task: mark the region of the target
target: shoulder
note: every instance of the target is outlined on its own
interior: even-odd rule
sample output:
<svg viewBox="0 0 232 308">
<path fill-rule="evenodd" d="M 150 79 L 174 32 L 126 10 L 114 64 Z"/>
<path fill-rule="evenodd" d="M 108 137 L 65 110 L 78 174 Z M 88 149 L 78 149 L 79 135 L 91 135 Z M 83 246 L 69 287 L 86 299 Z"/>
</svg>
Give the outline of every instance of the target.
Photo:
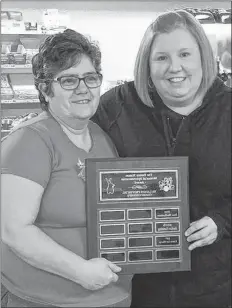
<svg viewBox="0 0 232 308">
<path fill-rule="evenodd" d="M 219 130 L 219 126 L 228 133 L 228 137 L 231 133 L 231 99 L 232 89 L 224 84 L 222 80 L 219 78 L 217 78 L 211 87 L 206 95 L 204 100 L 206 105 L 202 107 L 204 108 L 205 106 L 205 113 L 202 113 L 208 116 L 209 117 L 209 121 L 215 125 L 219 125 L 218 128 Z"/>
<path fill-rule="evenodd" d="M 55 129 L 56 126 L 53 119 L 45 113 L 41 113 L 40 115 L 24 122 L 15 127 L 10 133 L 9 135 L 2 139 L 3 143 L 3 144 L 10 143 L 12 143 L 13 139 L 15 144 L 20 143 L 24 143 L 28 147 L 34 145 L 38 146 L 41 142 L 46 144 L 45 145 L 49 148 L 51 148 L 51 137 L 52 133 Z"/>
<path fill-rule="evenodd" d="M 232 88 L 225 85 L 221 79 L 217 78 L 211 88 L 211 90 L 208 95 L 209 98 L 214 101 L 214 103 L 220 107 L 224 106 L 223 110 L 222 111 L 226 109 L 227 110 L 231 109 L 231 100 Z"/>
<path fill-rule="evenodd" d="M 35 130 L 34 127 L 37 127 L 40 122 L 38 118 L 37 120 L 32 123 L 28 123 L 23 126 L 18 127 L 3 140 L 2 145 L 2 162 L 1 166 L 2 170 L 2 173 L 13 174 L 30 180 L 39 184 L 44 187 L 47 185 L 50 175 L 51 170 L 53 165 L 54 153 L 54 149 L 51 138 L 47 135 L 40 129 Z"/>
<path fill-rule="evenodd" d="M 101 96 L 100 101 L 100 105 L 102 105 L 106 107 L 113 104 L 125 104 L 130 103 L 132 97 L 134 98 L 138 98 L 138 96 L 135 88 L 134 81 L 129 81 L 131 82 L 126 82 L 123 84 L 115 87 L 106 92 Z"/>
<path fill-rule="evenodd" d="M 49 136 L 50 135 L 53 133 L 58 131 L 59 127 L 53 117 L 49 115 L 50 114 L 46 112 L 42 112 L 37 118 L 37 119 L 34 118 L 26 122 L 28 122 L 29 123 L 25 123 L 25 126 L 41 135 Z"/>
<path fill-rule="evenodd" d="M 97 123 L 105 130 L 113 124 L 124 110 L 129 108 L 133 105 L 134 106 L 137 104 L 142 104 L 134 85 L 135 82 L 131 81 L 115 87 L 106 92 L 101 96 L 99 106 L 95 114 L 92 119 L 93 121 Z"/>
</svg>

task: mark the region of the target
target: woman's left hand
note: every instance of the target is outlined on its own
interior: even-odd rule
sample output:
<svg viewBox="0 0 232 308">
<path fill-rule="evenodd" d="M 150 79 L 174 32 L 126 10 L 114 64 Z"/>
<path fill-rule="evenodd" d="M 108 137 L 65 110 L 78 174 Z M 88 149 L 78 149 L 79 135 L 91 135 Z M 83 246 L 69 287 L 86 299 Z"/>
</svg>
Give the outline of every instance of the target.
<svg viewBox="0 0 232 308">
<path fill-rule="evenodd" d="M 212 244 L 216 239 L 218 234 L 217 227 L 217 226 L 214 221 L 210 217 L 206 216 L 204 217 L 191 223 L 189 228 L 186 230 L 185 235 L 187 237 L 187 241 L 190 242 L 195 242 L 191 244 L 190 244 L 189 248 L 187 249 L 192 250 L 198 247 L 201 247 Z"/>
</svg>

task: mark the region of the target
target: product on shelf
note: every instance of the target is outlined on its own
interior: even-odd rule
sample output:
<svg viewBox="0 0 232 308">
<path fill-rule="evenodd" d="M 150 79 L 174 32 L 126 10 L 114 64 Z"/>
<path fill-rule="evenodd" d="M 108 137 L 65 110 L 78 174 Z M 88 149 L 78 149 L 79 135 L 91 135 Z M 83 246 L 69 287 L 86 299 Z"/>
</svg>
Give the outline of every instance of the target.
<svg viewBox="0 0 232 308">
<path fill-rule="evenodd" d="M 6 11 L 1 11 L 1 21 L 8 20 L 9 19 L 8 12 Z"/>
<path fill-rule="evenodd" d="M 31 64 L 33 56 L 38 53 L 38 49 L 26 49 L 26 64 Z"/>
<path fill-rule="evenodd" d="M 2 74 L 1 77 L 1 88 L 10 88 L 9 80 L 7 75 L 6 74 Z"/>
<path fill-rule="evenodd" d="M 4 100 L 12 100 L 14 98 L 14 94 L 11 88 L 5 87 L 7 88 L 1 88 L 1 99 Z"/>
<path fill-rule="evenodd" d="M 41 42 L 40 41 L 41 39 L 37 37 L 22 37 L 24 38 L 20 38 L 20 40 L 22 43 L 25 49 L 26 55 L 26 64 L 31 64 L 31 60 L 33 56 L 37 53 L 38 53 L 38 49 Z"/>
<path fill-rule="evenodd" d="M 68 13 L 62 12 L 57 9 L 47 9 L 43 11 L 42 16 L 42 25 L 41 30 L 45 32 L 45 31 L 54 32 L 54 33 L 58 32 L 62 32 L 66 29 L 70 22 L 70 17 Z"/>
<path fill-rule="evenodd" d="M 113 88 L 117 86 L 125 83 L 126 82 L 132 81 L 134 79 L 131 77 L 126 76 L 128 77 L 124 77 L 120 79 L 112 80 L 104 80 L 101 87 L 101 95 Z"/>
<path fill-rule="evenodd" d="M 33 113 L 28 113 L 14 119 L 12 123 L 12 127 L 14 128 L 15 127 L 21 123 L 31 119 L 32 118 L 38 116 L 38 113 L 31 112 Z"/>
<path fill-rule="evenodd" d="M 2 43 L 1 54 L 1 64 L 9 64 L 9 58 L 10 48 L 10 44 L 4 43 Z"/>
<path fill-rule="evenodd" d="M 25 28 L 23 20 L 23 16 L 22 12 L 18 11 L 2 11 L 1 14 L 2 17 L 1 24 L 2 33 L 19 33 L 26 29 Z"/>
<path fill-rule="evenodd" d="M 18 11 L 1 11 L 1 19 L 4 20 L 12 20 L 21 21 L 23 18 L 22 12 Z"/>
<path fill-rule="evenodd" d="M 24 22 L 26 32 L 27 31 L 37 31 L 38 27 L 38 23 L 36 22 Z"/>
<path fill-rule="evenodd" d="M 15 116 L 11 116 L 9 117 L 5 117 L 1 119 L 1 131 L 8 131 L 12 129 L 13 128 L 13 124 L 12 126 L 14 119 L 18 118 Z"/>
<path fill-rule="evenodd" d="M 1 120 L 1 130 L 4 131 L 9 131 L 13 128 L 14 128 L 21 123 L 30 119 L 37 116 L 39 114 L 37 113 L 31 112 L 33 113 L 27 113 L 23 115 L 17 116 L 11 116 L 3 117 Z"/>
<path fill-rule="evenodd" d="M 8 11 L 9 19 L 12 19 L 17 21 L 21 21 L 23 18 L 22 12 L 18 11 Z"/>
<path fill-rule="evenodd" d="M 1 74 L 1 96 L 2 100 L 12 100 L 14 96 L 13 90 L 12 90 L 11 86 L 10 81 L 7 75 L 3 74 L 2 76 Z"/>
<path fill-rule="evenodd" d="M 13 90 L 14 92 L 14 96 L 15 100 L 25 100 L 34 99 L 38 99 L 38 93 L 34 86 L 35 85 L 12 85 Z"/>
<path fill-rule="evenodd" d="M 25 64 L 26 62 L 26 51 L 20 39 L 18 39 L 12 43 L 10 47 L 9 59 L 9 63 L 12 64 Z"/>
<path fill-rule="evenodd" d="M 205 24 L 223 23 L 224 24 L 231 23 L 231 11 L 229 10 L 224 9 L 220 8 L 205 8 L 203 9 L 197 8 L 188 7 L 184 9 L 194 16 L 194 17 L 200 21 L 200 23 Z"/>
</svg>

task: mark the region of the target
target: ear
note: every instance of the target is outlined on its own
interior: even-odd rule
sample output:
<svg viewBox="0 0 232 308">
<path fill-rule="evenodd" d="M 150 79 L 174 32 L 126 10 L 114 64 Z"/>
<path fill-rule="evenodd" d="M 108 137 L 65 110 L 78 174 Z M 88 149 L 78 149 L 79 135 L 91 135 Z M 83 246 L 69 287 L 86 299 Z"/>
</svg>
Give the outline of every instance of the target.
<svg viewBox="0 0 232 308">
<path fill-rule="evenodd" d="M 38 86 L 39 89 L 43 95 L 46 101 L 49 102 L 49 97 L 46 93 L 45 90 L 46 92 L 46 87 L 47 87 L 45 83 L 40 83 Z"/>
</svg>

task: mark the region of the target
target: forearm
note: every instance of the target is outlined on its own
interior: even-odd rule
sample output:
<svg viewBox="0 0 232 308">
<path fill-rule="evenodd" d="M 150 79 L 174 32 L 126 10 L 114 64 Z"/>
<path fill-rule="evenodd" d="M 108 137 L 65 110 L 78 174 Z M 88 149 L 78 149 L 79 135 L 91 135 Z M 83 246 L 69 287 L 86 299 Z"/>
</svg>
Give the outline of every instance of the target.
<svg viewBox="0 0 232 308">
<path fill-rule="evenodd" d="M 79 284 L 79 278 L 83 273 L 84 267 L 86 263 L 86 260 L 58 244 L 42 231 L 34 225 L 29 225 L 22 228 L 12 231 L 8 232 L 8 236 L 5 236 L 6 240 L 4 242 L 21 258 L 26 262 L 35 267 L 40 269 L 63 277 L 73 281 Z"/>
</svg>

